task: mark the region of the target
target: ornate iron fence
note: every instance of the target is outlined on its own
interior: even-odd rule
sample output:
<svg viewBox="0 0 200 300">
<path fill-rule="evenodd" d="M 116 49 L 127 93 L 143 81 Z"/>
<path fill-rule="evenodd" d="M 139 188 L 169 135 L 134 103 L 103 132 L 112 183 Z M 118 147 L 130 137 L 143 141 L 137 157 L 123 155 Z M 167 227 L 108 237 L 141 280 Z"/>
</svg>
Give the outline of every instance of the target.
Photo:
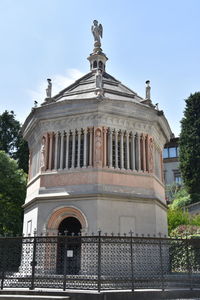
<svg viewBox="0 0 200 300">
<path fill-rule="evenodd" d="M 99 232 L 99 235 L 91 236 L 45 236 L 23 237 L 0 237 L 0 279 L 1 289 L 6 288 L 27 288 L 31 289 L 38 288 L 76 289 L 95 290 L 129 290 L 153 288 L 162 289 L 182 287 L 192 289 L 199 286 L 200 282 L 200 239 L 177 239 L 146 237 L 120 236 L 102 236 Z"/>
</svg>

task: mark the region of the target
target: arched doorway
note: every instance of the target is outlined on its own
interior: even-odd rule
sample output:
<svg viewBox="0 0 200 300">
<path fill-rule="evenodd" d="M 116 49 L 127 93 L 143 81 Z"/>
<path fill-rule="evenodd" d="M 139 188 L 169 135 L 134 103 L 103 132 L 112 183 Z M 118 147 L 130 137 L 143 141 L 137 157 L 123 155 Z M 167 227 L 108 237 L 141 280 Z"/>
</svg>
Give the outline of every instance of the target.
<svg viewBox="0 0 200 300">
<path fill-rule="evenodd" d="M 60 224 L 58 228 L 58 234 L 61 235 L 66 235 L 70 236 L 74 235 L 76 236 L 80 233 L 82 228 L 81 224 L 77 218 L 73 217 L 68 217 L 64 219 L 63 220 Z"/>
<path fill-rule="evenodd" d="M 78 274 L 79 270 L 80 270 L 81 258 L 81 239 L 79 236 L 82 228 L 81 224 L 77 218 L 73 217 L 68 217 L 64 219 L 63 219 L 59 225 L 58 227 L 58 231 L 59 237 L 58 236 L 57 254 L 57 273 L 60 274 Z"/>
</svg>

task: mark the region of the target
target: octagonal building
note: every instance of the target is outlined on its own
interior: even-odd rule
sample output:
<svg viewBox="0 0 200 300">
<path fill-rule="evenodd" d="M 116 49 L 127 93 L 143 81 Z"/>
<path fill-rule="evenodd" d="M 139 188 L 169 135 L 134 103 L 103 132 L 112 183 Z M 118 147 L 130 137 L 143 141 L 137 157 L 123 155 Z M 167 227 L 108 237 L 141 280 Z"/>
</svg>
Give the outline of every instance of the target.
<svg viewBox="0 0 200 300">
<path fill-rule="evenodd" d="M 165 199 L 162 164 L 162 153 L 164 144 L 170 140 L 171 131 L 163 112 L 158 110 L 151 102 L 149 82 L 147 80 L 146 95 L 145 99 L 106 72 L 106 64 L 107 58 L 101 48 L 100 37 L 94 35 L 94 49 L 88 58 L 91 71 L 52 97 L 51 92 L 51 80 L 48 80 L 47 97 L 40 107 L 34 108 L 23 125 L 23 135 L 28 142 L 30 154 L 27 194 L 24 206 L 24 223 L 23 232 L 25 236 L 31 234 L 36 230 L 38 234 L 43 233 L 50 235 L 61 234 L 66 231 L 70 234 L 81 232 L 89 234 L 100 230 L 108 233 L 123 234 L 131 231 L 135 234 L 167 234 L 167 208 Z"/>
</svg>

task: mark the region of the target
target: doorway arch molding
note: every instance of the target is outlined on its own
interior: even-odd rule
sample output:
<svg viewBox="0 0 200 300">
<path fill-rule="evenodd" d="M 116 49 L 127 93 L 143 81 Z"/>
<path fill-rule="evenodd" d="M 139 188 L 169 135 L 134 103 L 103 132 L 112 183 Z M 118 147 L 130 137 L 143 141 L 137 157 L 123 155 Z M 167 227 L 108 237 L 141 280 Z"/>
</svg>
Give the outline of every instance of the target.
<svg viewBox="0 0 200 300">
<path fill-rule="evenodd" d="M 87 220 L 85 216 L 82 211 L 75 207 L 71 206 L 63 206 L 65 207 L 60 207 L 55 209 L 51 215 L 48 220 L 46 229 L 48 234 L 57 234 L 58 232 L 58 228 L 60 224 L 65 218 L 72 217 L 78 219 L 81 224 L 82 230 L 82 232 L 87 232 L 88 225 Z"/>
</svg>

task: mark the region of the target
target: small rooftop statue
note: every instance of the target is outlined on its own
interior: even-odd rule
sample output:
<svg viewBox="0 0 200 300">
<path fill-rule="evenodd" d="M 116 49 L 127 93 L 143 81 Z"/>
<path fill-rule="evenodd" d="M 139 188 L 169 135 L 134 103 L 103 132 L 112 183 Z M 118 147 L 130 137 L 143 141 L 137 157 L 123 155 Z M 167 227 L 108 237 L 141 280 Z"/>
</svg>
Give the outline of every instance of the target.
<svg viewBox="0 0 200 300">
<path fill-rule="evenodd" d="M 141 101 L 141 103 L 149 105 L 150 107 L 154 107 L 153 103 L 152 105 L 151 96 L 151 91 L 150 80 L 146 80 L 146 86 L 145 90 L 146 94 L 145 100 Z"/>
<path fill-rule="evenodd" d="M 53 103 L 51 102 L 55 102 L 55 100 L 52 96 L 52 83 L 50 78 L 47 79 L 48 85 L 46 89 L 46 98 L 45 98 L 43 103 L 41 104 L 42 106 L 48 104 Z"/>
<path fill-rule="evenodd" d="M 46 90 L 46 92 L 47 98 L 51 98 L 52 88 L 51 78 L 50 80 L 49 78 L 47 79 L 48 85 L 48 86 Z"/>
<path fill-rule="evenodd" d="M 147 80 L 146 83 L 146 100 L 151 100 L 151 96 L 150 93 L 151 89 L 150 84 L 150 80 Z"/>
<path fill-rule="evenodd" d="M 95 77 L 95 83 L 96 87 L 95 89 L 95 93 L 97 96 L 98 100 L 103 100 L 103 92 L 104 94 L 103 87 L 103 81 L 102 72 L 99 68 L 96 72 Z"/>
</svg>

